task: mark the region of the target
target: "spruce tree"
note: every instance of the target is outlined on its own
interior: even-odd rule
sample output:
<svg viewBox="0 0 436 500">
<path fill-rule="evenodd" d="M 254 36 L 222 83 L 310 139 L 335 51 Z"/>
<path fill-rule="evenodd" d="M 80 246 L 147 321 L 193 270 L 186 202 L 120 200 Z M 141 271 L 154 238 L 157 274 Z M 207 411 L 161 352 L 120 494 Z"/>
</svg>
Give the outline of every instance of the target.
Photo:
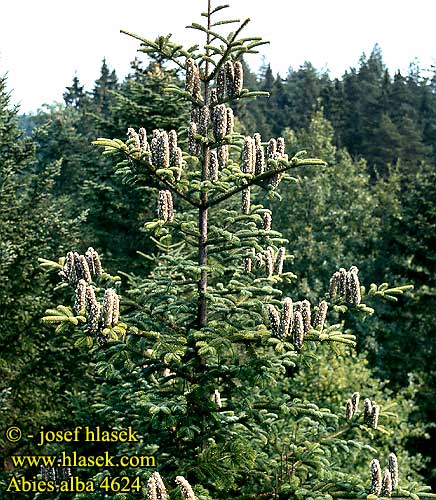
<svg viewBox="0 0 436 500">
<path fill-rule="evenodd" d="M 108 117 L 110 111 L 111 97 L 111 93 L 117 89 L 118 85 L 117 78 L 115 70 L 110 71 L 105 58 L 103 60 L 100 72 L 100 77 L 96 80 L 94 89 L 92 93 L 94 106 L 97 108 L 97 113 L 101 114 L 104 118 Z"/>
<path fill-rule="evenodd" d="M 398 474 L 397 455 L 381 456 L 369 445 L 384 429 L 390 413 L 356 387 L 342 404 L 340 414 L 301 396 L 293 381 L 318 362 L 327 345 L 339 356 L 349 356 L 356 338 L 343 328 L 342 315 L 350 311 L 365 316 L 375 312 L 363 302 L 370 297 L 389 299 L 403 293 L 407 287 L 361 286 L 358 267 L 331 269 L 331 283 L 315 301 L 283 295 L 282 289 L 290 290 L 297 277 L 290 271 L 286 239 L 275 228 L 273 213 L 258 202 L 261 193 L 277 199 L 282 185 L 293 180 L 292 173 L 324 166 L 323 160 L 306 158 L 303 151 L 288 157 L 283 137 L 263 141 L 258 133 L 242 137 L 235 129 L 231 101 L 262 97 L 262 92 L 245 89 L 241 57 L 256 51 L 262 39 L 240 35 L 249 21 L 219 20 L 216 15 L 227 6 L 212 6 L 208 0 L 204 23 L 189 26 L 206 38 L 203 52 L 196 45 L 187 49 L 163 36 L 153 41 L 136 36 L 141 42 L 141 50 L 160 63 L 167 60 L 186 72 L 185 89 L 170 85 L 166 90 L 191 103 L 191 117 L 183 130 L 128 130 L 127 139 L 99 139 L 94 142 L 119 159 L 116 172 L 130 185 L 156 194 L 157 218 L 144 226 L 152 234 L 153 250 L 146 257 L 154 266 L 146 277 L 125 273 L 126 284 L 121 290 L 119 278 L 104 272 L 96 252 L 91 247 L 83 254 L 70 252 L 57 263 L 46 261 L 45 266 L 55 268 L 74 298 L 74 305 L 50 310 L 44 320 L 66 331 L 75 325 L 75 345 L 90 345 L 97 362 L 97 372 L 106 376 L 95 408 L 117 427 L 133 426 L 141 436 L 134 453 L 156 453 L 159 472 L 125 470 L 147 480 L 147 498 L 166 498 L 161 473 L 168 488 L 176 483 L 185 499 L 194 500 L 194 490 L 199 498 L 344 498 L 411 497 L 415 500 L 432 496 L 426 489 Z M 363 476 L 352 472 L 350 448 L 373 455 Z M 227 36 L 220 33 L 221 25 L 237 24 Z M 98 478 L 112 472 L 99 471 Z"/>
</svg>

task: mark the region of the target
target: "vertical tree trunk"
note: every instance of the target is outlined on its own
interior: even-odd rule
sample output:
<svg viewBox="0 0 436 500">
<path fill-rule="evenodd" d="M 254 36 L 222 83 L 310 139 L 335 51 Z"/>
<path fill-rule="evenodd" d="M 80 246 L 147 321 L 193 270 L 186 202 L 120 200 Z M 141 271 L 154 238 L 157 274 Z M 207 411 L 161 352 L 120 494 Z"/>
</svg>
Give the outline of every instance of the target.
<svg viewBox="0 0 436 500">
<path fill-rule="evenodd" d="M 208 210 L 205 206 L 208 200 L 208 193 L 202 193 L 201 198 L 201 206 L 199 210 L 199 248 L 198 261 L 200 266 L 207 266 L 208 262 L 207 242 L 208 236 Z M 208 283 L 208 270 L 202 269 L 198 287 L 199 296 L 198 301 L 198 308 L 197 323 L 200 328 L 206 326 L 208 319 L 208 315 L 206 295 Z M 202 149 L 203 160 L 202 167 L 202 181 L 207 180 L 208 174 L 209 147 L 206 144 Z M 208 105 L 208 90 L 209 84 L 207 80 L 209 75 L 209 63 L 206 59 L 205 70 L 205 78 L 204 99 L 205 105 Z M 208 0 L 208 28 L 210 31 L 211 25 L 211 0 Z M 208 46 L 210 42 L 210 36 L 208 32 L 207 37 Z M 206 54 L 209 55 L 209 49 L 206 49 Z"/>
</svg>

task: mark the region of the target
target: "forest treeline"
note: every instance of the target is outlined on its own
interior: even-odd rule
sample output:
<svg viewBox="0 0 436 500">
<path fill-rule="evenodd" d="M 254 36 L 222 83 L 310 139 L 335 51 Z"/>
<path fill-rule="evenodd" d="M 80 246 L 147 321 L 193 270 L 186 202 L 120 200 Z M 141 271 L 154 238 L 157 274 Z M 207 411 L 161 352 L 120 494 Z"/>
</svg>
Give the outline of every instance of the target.
<svg viewBox="0 0 436 500">
<path fill-rule="evenodd" d="M 335 80 L 308 62 L 282 77 L 265 64 L 257 75 L 244 63 L 245 85 L 251 89 L 271 92 L 270 97 L 234 104 L 237 131 L 244 133 L 260 132 L 264 141 L 283 135 L 290 156 L 301 149 L 328 162 L 328 167 L 298 172 L 293 183 L 282 192 L 282 204 L 271 198 L 268 202 L 275 212 L 275 223 L 289 241 L 293 257 L 292 271 L 300 278 L 302 295 L 315 298 L 336 268 L 358 265 L 368 284 L 382 277 L 391 283 L 414 285 L 414 290 L 392 305 L 384 304 L 381 316 L 363 321 L 349 319 L 358 333 L 358 353 L 361 369 L 353 378 L 347 370 L 327 371 L 336 365 L 313 366 L 312 396 L 322 402 L 323 395 L 340 399 L 352 383 L 362 383 L 392 397 L 407 393 L 411 406 L 397 405 L 401 417 L 393 438 L 412 454 L 410 469 L 435 486 L 434 416 L 436 412 L 436 337 L 434 315 L 436 288 L 436 73 L 428 71 L 424 75 L 414 64 L 407 75 L 388 73 L 377 45 L 369 57 L 362 56 L 357 66 Z M 62 287 L 53 289 L 53 278 L 39 267 L 38 257 L 55 260 L 72 248 L 82 252 L 90 245 L 98 250 L 110 272 L 146 275 L 149 264 L 137 252 L 152 251 L 154 245 L 142 226 L 155 215 L 155 203 L 149 191 L 125 185 L 113 175 L 114 164 L 90 143 L 98 137 L 125 138 L 128 127 L 167 130 L 183 127 L 190 110 L 177 96 L 162 92 L 169 84 L 184 85 L 176 70 L 134 60 L 130 74 L 121 81 L 104 60 L 93 89 L 85 90 L 76 76 L 64 92 L 64 102 L 47 105 L 33 115 L 21 115 L 11 104 L 4 77 L 0 82 L 0 338 L 1 415 L 4 426 L 16 421 L 28 429 L 45 426 L 70 428 L 84 423 L 105 424 L 105 418 L 92 404 L 112 390 L 95 371 L 91 355 L 40 322 L 47 305 L 63 295 Z M 15 446 L 4 440 L 2 431 L 1 450 L 8 471 L 10 454 L 33 448 L 28 441 Z M 322 385 L 321 376 L 334 383 Z"/>
</svg>

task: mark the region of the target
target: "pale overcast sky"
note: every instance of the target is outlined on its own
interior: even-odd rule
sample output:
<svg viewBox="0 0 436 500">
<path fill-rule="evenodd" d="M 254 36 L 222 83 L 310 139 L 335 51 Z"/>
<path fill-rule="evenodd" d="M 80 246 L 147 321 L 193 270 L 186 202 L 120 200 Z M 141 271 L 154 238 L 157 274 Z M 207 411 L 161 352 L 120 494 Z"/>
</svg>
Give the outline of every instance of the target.
<svg viewBox="0 0 436 500">
<path fill-rule="evenodd" d="M 70 84 L 75 71 L 88 90 L 98 76 L 102 58 L 106 57 L 109 64 L 122 77 L 129 71 L 129 63 L 136 55 L 138 42 L 118 32 L 123 29 L 151 38 L 171 32 L 175 40 L 191 45 L 198 33 L 183 27 L 200 19 L 199 13 L 205 9 L 206 0 L 131 0 L 127 1 L 103 0 L 0 0 L 0 74 L 8 73 L 9 88 L 13 91 L 13 101 L 21 103 L 21 110 L 26 112 L 35 110 L 43 104 L 61 100 L 64 87 Z M 436 38 L 435 34 L 436 0 L 262 0 L 227 0 L 231 7 L 227 12 L 230 17 L 251 18 L 252 22 L 246 30 L 247 35 L 261 36 L 272 43 L 261 51 L 271 64 L 274 72 L 286 75 L 289 65 L 296 69 L 308 59 L 318 68 L 328 67 L 332 76 L 339 76 L 351 66 L 356 66 L 362 51 L 369 55 L 375 43 L 380 43 L 385 62 L 392 72 L 399 68 L 406 74 L 410 62 L 418 58 L 421 67 L 428 68 L 436 61 Z M 257 70 L 260 58 L 253 57 L 247 61 Z"/>
</svg>

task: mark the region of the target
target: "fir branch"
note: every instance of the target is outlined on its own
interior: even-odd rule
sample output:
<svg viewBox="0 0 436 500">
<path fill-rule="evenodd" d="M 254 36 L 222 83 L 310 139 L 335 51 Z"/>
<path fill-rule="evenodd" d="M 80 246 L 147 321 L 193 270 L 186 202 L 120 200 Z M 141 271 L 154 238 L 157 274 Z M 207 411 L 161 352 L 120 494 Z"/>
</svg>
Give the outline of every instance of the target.
<svg viewBox="0 0 436 500">
<path fill-rule="evenodd" d="M 283 173 L 293 168 L 305 166 L 326 166 L 326 162 L 318 159 L 309 159 L 301 160 L 295 157 L 294 157 L 285 165 L 274 170 L 270 170 L 251 178 L 242 185 L 236 187 L 224 194 L 210 200 L 206 206 L 209 208 L 218 204 L 243 191 L 248 187 L 253 185 L 263 183 L 261 182 L 272 178 L 278 174 Z"/>
</svg>

